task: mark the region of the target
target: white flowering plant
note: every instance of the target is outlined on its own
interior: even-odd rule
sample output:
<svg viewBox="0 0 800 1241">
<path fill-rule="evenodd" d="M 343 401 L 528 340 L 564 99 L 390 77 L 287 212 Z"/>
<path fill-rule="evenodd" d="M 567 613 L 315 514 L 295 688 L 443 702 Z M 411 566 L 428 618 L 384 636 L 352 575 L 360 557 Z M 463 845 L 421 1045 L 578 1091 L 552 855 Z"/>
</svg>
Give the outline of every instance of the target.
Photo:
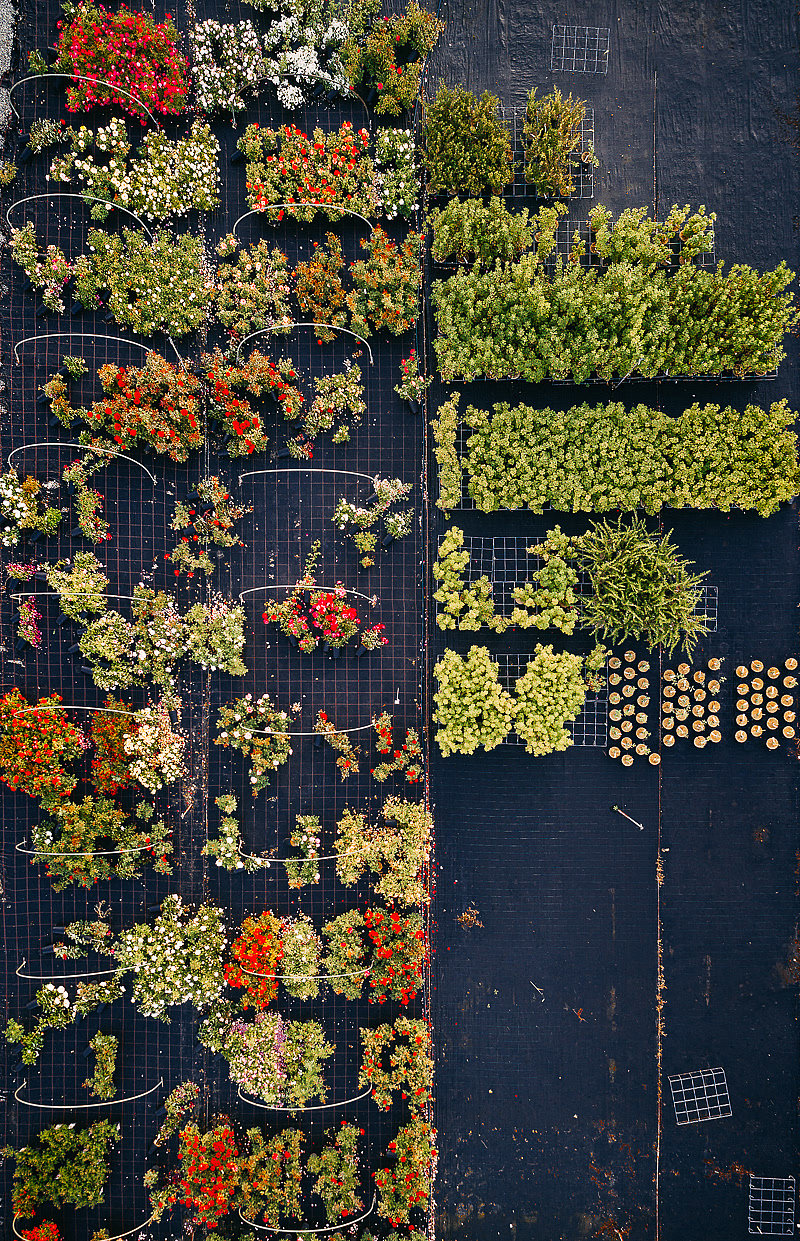
<svg viewBox="0 0 800 1241">
<path fill-rule="evenodd" d="M 30 475 L 21 480 L 15 468 L 11 467 L 0 476 L 0 547 L 15 547 L 24 532 L 40 532 L 47 535 L 55 532 L 61 520 L 61 510 L 43 503 L 43 484 Z"/>
<path fill-rule="evenodd" d="M 247 95 L 256 92 L 265 81 L 268 68 L 259 36 L 252 22 L 244 20 L 234 24 L 222 24 L 212 18 L 196 24 L 189 32 L 196 102 L 199 110 L 206 113 L 225 111 L 235 114 L 246 106 Z"/>
<path fill-rule="evenodd" d="M 292 715 L 299 713 L 299 704 L 294 704 L 288 711 L 273 705 L 268 693 L 256 699 L 248 694 L 222 707 L 217 722 L 218 731 L 215 744 L 238 750 L 250 760 L 249 780 L 254 798 L 267 785 L 272 774 L 287 761 L 292 752 L 289 729 Z"/>
<path fill-rule="evenodd" d="M 348 35 L 348 26 L 342 18 L 337 0 L 248 0 L 253 6 L 268 14 L 268 28 L 263 41 L 267 65 L 266 77 L 275 87 L 279 103 L 289 110 L 306 103 L 315 87 L 321 86 L 344 95 L 348 94 L 349 86 L 339 53 Z"/>
<path fill-rule="evenodd" d="M 378 132 L 375 147 L 376 186 L 383 212 L 390 219 L 399 217 L 410 218 L 417 205 L 417 193 L 418 177 L 416 165 L 414 137 L 410 129 L 382 127 Z"/>
<path fill-rule="evenodd" d="M 186 906 L 179 895 L 172 894 L 166 897 L 152 926 L 140 923 L 121 933 L 115 945 L 115 958 L 119 975 L 131 971 L 134 975 L 131 998 L 143 1015 L 169 1021 L 168 1008 L 189 1002 L 200 1010 L 212 1007 L 220 997 L 224 984 L 222 962 L 226 941 L 222 910 L 212 905 L 201 905 L 194 910 Z"/>
<path fill-rule="evenodd" d="M 192 606 L 185 615 L 185 649 L 192 661 L 207 671 L 222 671 L 234 676 L 246 675 L 247 669 L 241 657 L 245 645 L 244 622 L 244 607 L 227 600 L 220 593 L 214 593 L 207 604 L 198 603 Z"/>
<path fill-rule="evenodd" d="M 126 735 L 123 745 L 125 753 L 130 759 L 130 773 L 141 785 L 154 793 L 181 778 L 185 773 L 186 738 L 172 722 L 166 705 L 162 699 L 158 704 L 146 706 L 135 713 L 135 730 Z"/>
<path fill-rule="evenodd" d="M 124 120 L 118 116 L 95 132 L 82 124 L 77 130 L 70 126 L 64 133 L 72 148 L 65 154 L 56 156 L 51 162 L 48 180 L 82 185 L 93 219 L 104 221 L 108 216 L 111 208 L 93 198 L 108 200 L 150 220 L 162 220 L 169 216 L 183 215 L 192 209 L 211 210 L 219 204 L 219 144 L 206 122 L 196 119 L 185 137 L 172 141 L 160 130 L 151 130 L 134 155 Z M 93 148 L 110 156 L 106 164 L 97 163 Z"/>
</svg>

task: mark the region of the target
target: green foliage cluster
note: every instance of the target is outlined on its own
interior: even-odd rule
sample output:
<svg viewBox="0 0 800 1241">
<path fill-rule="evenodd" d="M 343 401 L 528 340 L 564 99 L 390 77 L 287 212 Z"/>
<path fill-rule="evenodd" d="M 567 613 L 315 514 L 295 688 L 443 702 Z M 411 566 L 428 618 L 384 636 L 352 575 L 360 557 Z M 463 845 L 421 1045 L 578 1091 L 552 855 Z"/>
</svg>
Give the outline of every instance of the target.
<svg viewBox="0 0 800 1241">
<path fill-rule="evenodd" d="M 463 420 L 472 429 L 460 461 L 457 450 L 458 415 L 456 398 L 443 405 L 432 423 L 440 472 L 439 506 L 447 510 L 460 504 L 463 466 L 470 495 L 481 512 L 527 507 L 540 514 L 547 503 L 559 511 L 603 512 L 641 508 L 653 515 L 666 505 L 674 508 L 751 509 L 766 517 L 800 492 L 800 476 L 793 414 L 784 400 L 766 409 L 750 404 L 741 412 L 728 407 L 694 404 L 676 418 L 641 404 L 627 411 L 622 403 L 574 406 L 564 412 L 521 405 L 496 404 L 492 413 L 469 406 Z"/>
<path fill-rule="evenodd" d="M 477 196 L 487 189 L 496 194 L 513 181 L 514 169 L 510 132 L 499 112 L 499 99 L 485 90 L 480 99 L 460 85 L 451 89 L 442 83 L 426 111 L 424 160 L 432 193 Z"/>
<path fill-rule="evenodd" d="M 501 198 L 494 196 L 487 201 L 473 198 L 463 199 L 454 198 L 444 207 L 431 212 L 428 221 L 433 237 L 431 255 L 437 261 L 444 262 L 452 258 L 461 263 L 479 263 L 482 267 L 490 266 L 495 260 L 512 261 L 531 248 L 534 238 L 528 208 L 518 212 L 510 212 Z"/>
<path fill-rule="evenodd" d="M 782 261 L 775 270 L 761 273 L 745 264 L 707 272 L 685 258 L 707 248 L 712 217 L 673 207 L 665 226 L 647 219 L 644 210 L 623 213 L 613 229 L 607 208 L 594 208 L 596 264 L 585 265 L 586 245 L 576 237 L 566 261 L 545 262 L 555 245 L 554 208 L 539 212 L 535 218 L 537 247 L 513 262 L 497 260 L 487 271 L 475 265 L 431 286 L 437 322 L 436 353 L 443 380 L 518 377 L 535 383 L 547 378 L 583 382 L 595 376 L 606 381 L 636 372 L 648 378 L 657 375 L 718 375 L 729 372 L 739 377 L 770 372 L 784 358 L 783 337 L 797 322 L 793 295 L 786 290 L 795 276 Z M 686 252 L 673 253 L 683 233 L 687 233 Z"/>
<path fill-rule="evenodd" d="M 537 88 L 533 87 L 527 100 L 525 121 L 523 127 L 524 167 L 525 181 L 534 184 L 540 197 L 568 197 L 575 192 L 575 176 L 578 164 L 582 163 L 597 166 L 599 162 L 591 145 L 584 145 L 582 127 L 586 112 L 585 102 L 570 95 L 564 98 L 558 88 L 546 95 L 537 98 Z"/>
</svg>

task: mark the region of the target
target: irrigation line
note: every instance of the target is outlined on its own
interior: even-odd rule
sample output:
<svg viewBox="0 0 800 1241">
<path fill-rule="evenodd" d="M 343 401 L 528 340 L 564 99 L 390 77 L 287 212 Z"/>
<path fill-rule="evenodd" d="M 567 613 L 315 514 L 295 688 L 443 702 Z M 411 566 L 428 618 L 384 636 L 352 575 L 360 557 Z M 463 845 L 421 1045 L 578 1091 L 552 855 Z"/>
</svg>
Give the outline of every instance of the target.
<svg viewBox="0 0 800 1241">
<path fill-rule="evenodd" d="M 350 1104 L 366 1097 L 372 1093 L 373 1088 L 371 1084 L 367 1090 L 356 1096 L 343 1100 L 317 1105 L 312 1105 L 304 1107 L 294 1106 L 280 1106 L 270 1105 L 258 1102 L 243 1094 L 240 1085 L 237 1091 L 239 1098 L 244 1102 L 261 1109 L 270 1111 L 291 1113 L 317 1111 Z"/>
<path fill-rule="evenodd" d="M 284 208 L 294 209 L 310 207 L 338 210 L 362 220 L 367 226 L 372 234 L 374 227 L 367 218 L 360 214 L 337 204 L 329 203 L 312 202 L 304 203 L 270 203 L 262 209 L 253 209 L 243 214 L 237 219 L 232 228 L 232 234 L 236 237 L 236 229 L 243 220 L 253 215 L 263 216 L 269 211 Z M 272 222 L 278 224 L 277 220 Z"/>
<path fill-rule="evenodd" d="M 153 1221 L 154 1217 L 152 1214 L 145 1221 L 133 1228 L 123 1233 L 111 1238 L 104 1239 L 104 1241 L 121 1241 L 135 1233 L 139 1232 L 148 1226 Z M 12 1230 L 15 1236 L 21 1241 L 27 1240 L 16 1230 L 16 1221 L 23 1218 L 33 1218 L 15 1214 L 12 1220 Z"/>
<path fill-rule="evenodd" d="M 26 591 L 9 592 L 9 598 L 20 598 L 35 595 L 43 597 L 51 597 L 60 598 L 62 592 L 31 589 Z M 108 594 L 101 592 L 104 599 L 112 598 L 117 599 L 124 599 L 130 601 L 136 601 L 138 597 L 116 594 Z M 63 592 L 69 594 L 71 598 L 82 597 L 93 597 L 97 592 L 88 592 Z M 87 708 L 84 709 L 100 710 L 100 708 Z"/>
<path fill-rule="evenodd" d="M 88 452 L 94 452 L 124 459 L 140 467 L 149 476 L 155 487 L 158 482 L 154 475 L 140 462 L 126 454 L 96 445 L 87 445 L 79 442 L 69 441 L 65 442 L 55 441 L 36 441 L 21 445 L 11 451 L 6 458 L 9 465 L 12 457 L 17 453 L 23 452 L 30 448 L 47 447 L 53 447 L 57 448 L 68 447 L 80 448 Z"/>
<path fill-rule="evenodd" d="M 154 235 L 137 214 L 122 206 L 106 199 L 91 195 L 65 191 L 49 191 L 51 192 L 32 195 L 13 201 L 6 210 L 6 222 L 9 228 L 13 227 L 9 219 L 9 213 L 17 207 L 31 201 L 60 197 L 78 199 L 87 204 L 91 202 L 100 203 L 129 216 L 143 228 L 151 242 L 154 240 Z"/>
<path fill-rule="evenodd" d="M 65 710 L 72 709 L 83 710 L 95 713 L 134 716 L 139 713 L 101 707 L 98 708 L 86 706 L 79 704 L 61 704 L 51 704 L 39 705 L 16 710 L 12 713 L 12 717 L 23 714 L 46 710 Z"/>
<path fill-rule="evenodd" d="M 8 91 L 10 107 L 21 124 L 21 117 L 11 101 L 11 96 L 16 88 L 32 81 L 40 81 L 45 78 L 66 78 L 72 81 L 83 81 L 98 85 L 109 86 L 113 91 L 130 99 L 147 114 L 156 126 L 161 129 L 162 125 L 141 100 L 113 83 L 98 78 L 54 71 L 48 71 L 44 73 L 29 75 L 13 83 Z M 99 106 L 107 106 L 111 103 L 110 99 L 107 104 Z"/>
<path fill-rule="evenodd" d="M 133 1096 L 129 1096 L 122 1098 L 116 1098 L 99 1102 L 78 1102 L 70 1104 L 40 1104 L 20 1097 L 20 1093 L 28 1083 L 26 1078 L 14 1092 L 14 1097 L 16 1101 L 24 1105 L 41 1110 L 58 1110 L 69 1111 L 73 1110 L 106 1107 L 111 1107 L 135 1101 L 151 1094 L 163 1086 L 163 1076 L 154 1086 Z"/>
<path fill-rule="evenodd" d="M 306 732 L 291 732 L 279 730 L 260 730 L 247 728 L 246 732 L 248 736 L 260 735 L 265 736 L 276 736 L 294 738 L 298 738 L 322 736 L 327 736 L 317 730 Z M 334 728 L 335 733 L 346 733 L 362 731 L 373 727 L 371 720 L 369 724 L 344 728 Z M 231 736 L 230 730 L 225 730 Z M 292 859 L 301 861 L 304 859 Z"/>
<path fill-rule="evenodd" d="M 305 327 L 324 328 L 345 333 L 353 337 L 364 345 L 369 355 L 370 365 L 374 365 L 374 360 L 371 348 L 367 341 L 362 337 L 348 329 L 330 323 L 311 321 L 297 321 L 283 326 L 277 325 L 272 328 L 267 328 L 248 334 L 239 344 L 236 355 L 236 361 L 239 365 L 241 348 L 249 341 L 260 335 L 277 333 L 284 334 L 284 327 L 287 333 L 296 327 Z"/>
<path fill-rule="evenodd" d="M 376 1197 L 374 1193 L 372 1203 L 368 1210 L 359 1217 L 351 1218 L 342 1223 L 314 1229 L 275 1228 L 255 1223 L 244 1216 L 240 1209 L 237 1213 L 241 1220 L 249 1226 L 260 1231 L 276 1234 L 288 1233 L 296 1237 L 324 1234 L 343 1231 L 364 1220 L 374 1211 L 376 1204 Z M 118 1239 L 112 1239 L 112 1241 L 118 1241 Z"/>
<path fill-rule="evenodd" d="M 15 971 L 15 975 L 23 979 L 39 981 L 58 981 L 82 979 L 94 977 L 98 977 L 109 974 L 113 974 L 117 972 L 117 968 L 86 972 L 78 974 L 67 974 L 59 975 L 55 974 L 43 975 L 20 973 L 27 962 L 24 958 Z"/>
</svg>

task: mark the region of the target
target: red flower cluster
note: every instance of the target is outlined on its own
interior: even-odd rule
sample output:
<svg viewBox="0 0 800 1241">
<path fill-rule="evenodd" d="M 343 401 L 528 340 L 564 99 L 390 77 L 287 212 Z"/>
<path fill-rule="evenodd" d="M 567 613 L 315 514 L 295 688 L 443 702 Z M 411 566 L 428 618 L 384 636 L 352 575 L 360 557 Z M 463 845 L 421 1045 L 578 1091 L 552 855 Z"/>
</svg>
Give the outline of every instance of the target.
<svg viewBox="0 0 800 1241">
<path fill-rule="evenodd" d="M 83 415 L 91 426 L 107 431 L 123 449 L 142 443 L 178 462 L 186 461 L 190 452 L 203 446 L 204 438 L 199 426 L 199 381 L 190 371 L 177 368 L 155 352 L 148 354 L 143 368 L 119 367 L 113 364 L 104 365 L 98 372 L 105 397 L 97 402 Z"/>
<path fill-rule="evenodd" d="M 357 631 L 360 624 L 356 610 L 345 602 L 347 591 L 341 583 L 337 583 L 333 591 L 322 591 L 315 593 L 311 600 L 310 609 L 311 622 L 321 632 L 324 639 L 334 646 L 343 646 Z"/>
<path fill-rule="evenodd" d="M 369 981 L 371 1003 L 382 1003 L 391 997 L 406 1005 L 420 989 L 424 956 L 424 934 L 417 914 L 404 915 L 395 910 L 369 909 L 363 914 L 368 935 L 374 946 L 373 951 L 375 962 Z"/>
<path fill-rule="evenodd" d="M 228 1212 L 240 1183 L 239 1153 L 232 1127 L 226 1120 L 202 1135 L 193 1123 L 181 1131 L 179 1152 L 184 1174 L 179 1181 L 180 1191 L 170 1196 L 172 1202 L 177 1201 L 194 1211 L 193 1224 L 203 1224 L 210 1230 L 217 1228 L 219 1219 Z"/>
<path fill-rule="evenodd" d="M 124 739 L 137 729 L 130 716 L 97 713 L 92 717 L 91 740 L 95 748 L 95 756 L 91 761 L 92 781 L 98 793 L 112 796 L 130 785 L 133 781 L 130 771 L 130 759 L 124 750 Z M 104 705 L 111 711 L 127 711 L 129 706 L 124 702 L 109 697 Z"/>
<path fill-rule="evenodd" d="M 244 993 L 241 1000 L 242 1008 L 252 1005 L 257 1011 L 266 1008 L 275 997 L 278 987 L 278 966 L 284 955 L 282 946 L 283 924 L 281 919 L 269 912 L 264 912 L 257 918 L 247 917 L 242 924 L 241 933 L 231 944 L 231 954 L 234 963 L 224 965 L 225 980 L 232 986 L 243 989 Z"/>
<path fill-rule="evenodd" d="M 246 362 L 238 366 L 225 360 L 217 349 L 213 354 L 205 355 L 202 360 L 210 390 L 210 414 L 224 421 L 226 430 L 234 437 L 233 446 L 228 449 L 231 456 L 245 456 L 265 449 L 268 442 L 259 413 L 253 409 L 247 397 L 236 394 L 245 392 L 254 397 L 271 396 L 275 398 L 285 418 L 290 419 L 298 415 L 304 399 L 296 383 L 297 375 L 290 361 L 282 359 L 277 365 L 259 351 L 254 351 Z"/>
<path fill-rule="evenodd" d="M 365 129 L 354 131 L 350 122 L 345 122 L 338 132 L 325 135 L 318 132 L 313 140 L 294 125 L 282 127 L 276 131 L 265 129 L 256 137 L 245 139 L 248 157 L 258 157 L 258 140 L 278 151 L 253 159 L 252 177 L 247 183 L 249 204 L 256 210 L 265 210 L 274 202 L 298 203 L 353 203 L 355 207 L 365 206 L 365 194 L 372 179 L 371 163 L 367 158 L 370 137 Z"/>
<path fill-rule="evenodd" d="M 188 62 L 177 48 L 177 31 L 171 18 L 160 24 L 147 14 L 134 12 L 123 5 L 116 14 L 87 2 L 79 6 L 68 23 L 59 22 L 58 58 L 53 68 L 58 71 L 98 80 L 111 85 L 79 81 L 67 91 L 67 107 L 71 112 L 112 103 L 145 121 L 145 114 L 136 106 L 135 99 L 141 100 L 149 110 L 166 114 L 177 114 L 184 110 L 188 88 Z"/>
<path fill-rule="evenodd" d="M 78 758 L 87 744 L 80 730 L 72 725 L 64 711 L 50 708 L 63 700 L 59 695 L 41 699 L 37 705 L 43 710 L 29 710 L 29 705 L 16 688 L 0 698 L 0 779 L 12 789 L 41 799 L 46 804 L 56 802 L 70 794 L 77 782 L 77 777 L 65 769 L 65 763 Z"/>
<path fill-rule="evenodd" d="M 61 1241 L 61 1237 L 57 1225 L 50 1221 L 43 1221 L 42 1223 L 30 1229 L 22 1229 L 20 1235 L 27 1241 Z"/>
</svg>

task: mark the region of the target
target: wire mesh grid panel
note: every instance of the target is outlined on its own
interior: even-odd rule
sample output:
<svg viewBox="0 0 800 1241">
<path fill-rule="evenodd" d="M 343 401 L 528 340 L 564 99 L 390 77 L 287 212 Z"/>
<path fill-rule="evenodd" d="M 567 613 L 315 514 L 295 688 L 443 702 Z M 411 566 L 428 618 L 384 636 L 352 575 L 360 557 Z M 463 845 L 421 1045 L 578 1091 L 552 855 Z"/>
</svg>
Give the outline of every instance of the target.
<svg viewBox="0 0 800 1241">
<path fill-rule="evenodd" d="M 700 589 L 700 597 L 694 611 L 694 615 L 704 617 L 708 632 L 717 632 L 718 626 L 718 607 L 719 587 L 711 585 L 702 585 Z"/>
<path fill-rule="evenodd" d="M 573 746 L 581 748 L 603 748 L 607 742 L 607 691 L 591 693 L 587 695 L 580 713 L 575 720 L 566 725 L 571 736 Z M 516 682 L 525 672 L 533 656 L 529 654 L 519 653 L 503 653 L 492 656 L 499 667 L 499 681 L 503 688 L 511 693 Z M 525 744 L 522 739 L 512 732 L 502 744 L 520 746 Z"/>
<path fill-rule="evenodd" d="M 753 1235 L 794 1235 L 794 1230 L 796 1186 L 794 1177 L 780 1178 L 757 1176 L 751 1173 L 749 1185 L 748 1218 L 748 1232 Z"/>
<path fill-rule="evenodd" d="M 593 74 L 607 74 L 608 70 L 610 39 L 610 28 L 602 28 L 561 24 L 555 23 L 553 27 L 551 50 L 551 71 Z"/>
<path fill-rule="evenodd" d="M 723 1068 L 698 1070 L 670 1076 L 669 1081 L 678 1126 L 728 1117 L 732 1114 L 725 1072 Z"/>
<path fill-rule="evenodd" d="M 562 196 L 571 199 L 590 199 L 594 197 L 594 165 L 590 157 L 595 145 L 595 117 L 594 108 L 587 104 L 581 121 L 578 146 L 570 155 L 570 174 L 574 188 L 571 193 Z M 510 129 L 514 159 L 517 163 L 517 171 L 513 183 L 504 190 L 505 195 L 512 198 L 537 197 L 536 186 L 525 178 L 525 145 L 524 129 L 526 118 L 526 108 L 506 106 L 500 109 Z M 554 197 L 548 194 L 546 198 Z"/>
</svg>

